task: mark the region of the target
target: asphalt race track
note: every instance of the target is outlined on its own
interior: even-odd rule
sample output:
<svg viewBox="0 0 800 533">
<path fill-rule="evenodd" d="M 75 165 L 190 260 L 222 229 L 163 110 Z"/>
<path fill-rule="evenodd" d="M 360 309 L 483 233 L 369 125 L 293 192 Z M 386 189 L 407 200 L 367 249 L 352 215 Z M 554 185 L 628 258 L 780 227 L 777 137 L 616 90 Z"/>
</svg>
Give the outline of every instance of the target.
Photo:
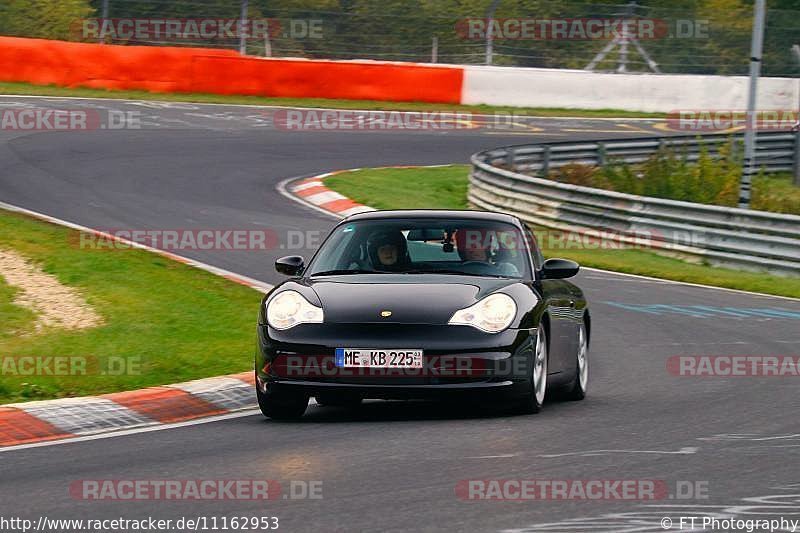
<svg viewBox="0 0 800 533">
<path fill-rule="evenodd" d="M 586 402 L 550 402 L 539 416 L 516 416 L 420 403 L 370 402 L 355 411 L 314 406 L 300 423 L 275 423 L 256 415 L 158 431 L 0 453 L 0 515 L 60 518 L 175 518 L 183 516 L 277 516 L 284 531 L 358 531 L 441 530 L 464 531 L 662 531 L 661 518 L 682 516 L 715 514 L 751 518 L 800 518 L 800 446 L 798 381 L 789 377 L 678 377 L 667 372 L 666 360 L 673 355 L 797 355 L 800 344 L 800 302 L 586 270 L 577 281 L 588 292 L 593 318 L 590 392 Z M 289 230 L 323 234 L 333 220 L 279 196 L 275 185 L 287 178 L 346 168 L 389 165 L 463 163 L 479 149 L 531 141 L 658 134 L 656 121 L 534 119 L 527 131 L 510 133 L 484 130 L 350 132 L 283 131 L 273 128 L 263 109 L 243 107 L 0 97 L 0 107 L 107 108 L 141 112 L 144 119 L 140 130 L 76 132 L 38 132 L 0 131 L 0 200 L 95 228 L 269 228 L 284 237 Z M 323 498 L 269 501 L 182 501 L 96 502 L 71 499 L 69 483 L 85 479 L 259 479 L 323 481 Z M 689 481 L 707 489 L 707 498 L 649 501 L 464 501 L 455 494 L 458 481 L 492 479 L 593 480 L 664 480 L 672 496 L 677 496 L 676 481 Z M 278 247 L 271 253 L 208 251 L 182 254 L 271 283 L 280 281 L 271 264 L 283 251 Z"/>
</svg>

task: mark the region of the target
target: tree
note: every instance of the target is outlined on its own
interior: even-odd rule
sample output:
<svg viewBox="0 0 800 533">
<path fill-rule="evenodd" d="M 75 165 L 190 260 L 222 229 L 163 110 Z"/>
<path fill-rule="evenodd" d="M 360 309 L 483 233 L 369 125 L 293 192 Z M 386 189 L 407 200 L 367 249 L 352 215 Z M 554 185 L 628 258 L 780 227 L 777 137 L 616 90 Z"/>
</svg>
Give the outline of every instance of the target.
<svg viewBox="0 0 800 533">
<path fill-rule="evenodd" d="M 82 19 L 94 16 L 94 10 L 90 5 L 88 0 L 4 0 L 0 6 L 0 34 L 67 40 L 77 38 L 74 30 L 76 23 Z"/>
</svg>

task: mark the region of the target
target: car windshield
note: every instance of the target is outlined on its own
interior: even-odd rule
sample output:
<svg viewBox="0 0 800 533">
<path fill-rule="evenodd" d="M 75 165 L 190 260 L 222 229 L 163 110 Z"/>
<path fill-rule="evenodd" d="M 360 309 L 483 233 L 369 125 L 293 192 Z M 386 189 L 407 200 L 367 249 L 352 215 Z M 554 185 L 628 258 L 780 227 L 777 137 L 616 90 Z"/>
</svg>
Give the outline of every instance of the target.
<svg viewBox="0 0 800 533">
<path fill-rule="evenodd" d="M 310 265 L 306 275 L 313 276 L 379 273 L 415 274 L 432 273 L 458 275 L 521 278 L 530 277 L 530 260 L 522 233 L 514 225 L 488 220 L 419 220 L 368 220 L 356 221 L 338 226 L 325 241 Z"/>
</svg>

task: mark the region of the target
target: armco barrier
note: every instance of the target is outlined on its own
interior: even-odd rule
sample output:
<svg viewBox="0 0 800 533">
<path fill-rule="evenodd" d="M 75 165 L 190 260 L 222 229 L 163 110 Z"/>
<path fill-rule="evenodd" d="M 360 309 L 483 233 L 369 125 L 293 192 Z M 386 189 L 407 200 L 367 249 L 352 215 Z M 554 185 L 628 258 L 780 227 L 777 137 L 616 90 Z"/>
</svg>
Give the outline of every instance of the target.
<svg viewBox="0 0 800 533">
<path fill-rule="evenodd" d="M 710 134 L 701 136 L 687 135 L 658 138 L 641 138 L 606 140 L 582 142 L 557 142 L 534 145 L 513 146 L 485 152 L 489 162 L 493 164 L 505 164 L 528 173 L 546 173 L 550 170 L 570 164 L 602 165 L 611 160 L 632 163 L 644 162 L 662 147 L 669 147 L 690 162 L 696 161 L 703 150 L 712 155 L 718 154 L 721 147 L 727 145 L 732 139 L 738 142 L 743 140 L 742 134 Z M 800 140 L 796 133 L 770 132 L 757 135 L 755 168 L 771 172 L 791 172 L 796 164 Z"/>
<path fill-rule="evenodd" d="M 434 103 L 460 103 L 463 71 L 457 67 L 360 61 L 337 62 L 296 59 L 268 59 L 242 56 L 233 51 L 191 48 L 106 45 L 23 38 L 0 37 L 0 81 L 56 85 L 70 87 L 78 86 L 119 90 L 128 89 L 158 92 L 189 92 L 307 98 L 353 99 L 389 101 L 418 101 Z"/>
<path fill-rule="evenodd" d="M 556 143 L 498 148 L 473 155 L 468 196 L 470 203 L 480 208 L 511 213 L 536 226 L 583 233 L 589 231 L 607 231 L 623 242 L 641 244 L 644 238 L 648 245 L 663 253 L 714 265 L 754 271 L 766 271 L 782 275 L 800 275 L 800 216 L 773 213 L 652 198 L 562 183 L 541 177 L 549 169 L 572 162 L 601 164 L 608 156 L 631 162 L 642 161 L 647 151 L 652 154 L 663 143 L 674 142 L 667 139 L 632 139 L 575 143 Z M 773 171 L 792 168 L 786 152 L 793 135 L 780 133 L 761 133 L 759 137 L 758 163 Z M 698 141 L 677 137 L 674 141 L 697 151 Z M 708 143 L 719 143 L 722 136 L 709 136 Z M 544 164 L 545 154 L 549 154 L 548 163 Z"/>
</svg>

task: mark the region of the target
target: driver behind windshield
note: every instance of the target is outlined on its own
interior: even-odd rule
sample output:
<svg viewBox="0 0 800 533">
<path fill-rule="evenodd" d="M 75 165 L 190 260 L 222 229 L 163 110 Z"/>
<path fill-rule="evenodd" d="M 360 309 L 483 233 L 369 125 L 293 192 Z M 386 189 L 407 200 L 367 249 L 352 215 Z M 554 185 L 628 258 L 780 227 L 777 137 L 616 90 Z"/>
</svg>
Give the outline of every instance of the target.
<svg viewBox="0 0 800 533">
<path fill-rule="evenodd" d="M 395 272 L 405 270 L 409 264 L 409 260 L 406 239 L 400 230 L 394 230 L 390 231 L 384 231 L 371 235 L 367 242 L 367 248 L 370 261 L 374 270 L 381 271 Z"/>
<path fill-rule="evenodd" d="M 502 255 L 504 251 L 500 247 L 492 231 L 468 229 L 463 229 L 456 232 L 455 237 L 457 251 L 463 263 L 463 267 L 478 274 L 490 274 L 513 277 L 519 276 L 519 270 L 511 263 L 502 261 Z"/>
</svg>

